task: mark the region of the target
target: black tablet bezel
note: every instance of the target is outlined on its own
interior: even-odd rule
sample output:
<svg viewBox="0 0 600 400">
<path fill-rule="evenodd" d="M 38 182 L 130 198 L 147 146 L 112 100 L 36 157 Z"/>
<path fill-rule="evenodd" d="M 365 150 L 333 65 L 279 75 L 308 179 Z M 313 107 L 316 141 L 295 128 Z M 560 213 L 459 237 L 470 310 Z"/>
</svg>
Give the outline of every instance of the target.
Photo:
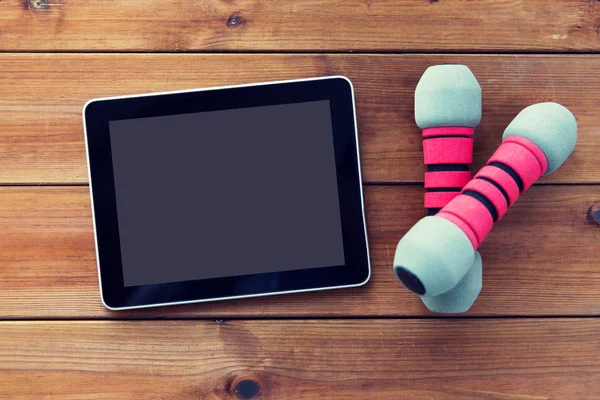
<svg viewBox="0 0 600 400">
<path fill-rule="evenodd" d="M 353 88 L 346 76 L 329 77 L 186 91 L 115 97 L 91 100 L 84 106 L 83 114 L 95 231 L 97 259 L 102 301 L 109 309 L 125 309 L 226 299 L 357 286 L 366 283 L 370 276 L 370 266 L 364 217 Z M 346 265 L 279 272 L 128 287 L 124 287 L 109 129 L 109 121 L 252 107 L 305 102 L 329 100 L 330 104 L 345 259 Z"/>
</svg>

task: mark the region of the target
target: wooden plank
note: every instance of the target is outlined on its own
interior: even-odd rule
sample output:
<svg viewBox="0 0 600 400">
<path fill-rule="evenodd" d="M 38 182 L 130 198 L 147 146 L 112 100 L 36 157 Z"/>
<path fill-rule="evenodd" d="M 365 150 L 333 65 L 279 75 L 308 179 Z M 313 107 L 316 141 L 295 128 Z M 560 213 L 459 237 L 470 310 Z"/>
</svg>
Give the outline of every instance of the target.
<svg viewBox="0 0 600 400">
<path fill-rule="evenodd" d="M 497 51 L 597 51 L 600 47 L 599 35 L 600 7 L 595 1 L 581 0 L 559 1 L 528 0 L 428 1 L 398 0 L 306 1 L 300 2 L 270 1 L 218 2 L 178 0 L 166 2 L 155 0 L 130 1 L 122 0 L 105 1 L 100 5 L 82 0 L 6 0 L 0 3 L 0 50 L 9 51 L 218 51 L 299 51 Z"/>
<path fill-rule="evenodd" d="M 544 319 L 466 320 L 438 319 L 434 320 L 233 321 L 217 323 L 209 321 L 77 322 L 34 322 L 0 323 L 0 397 L 18 400 L 35 398 L 54 399 L 164 399 L 338 399 L 342 398 L 483 400 L 594 399 L 600 397 L 600 361 L 597 356 L 600 351 L 600 319 Z"/>
<path fill-rule="evenodd" d="M 579 125 L 579 140 L 574 155 L 555 173 L 541 180 L 546 183 L 600 183 L 600 169 L 597 168 L 600 118 L 600 80 L 592 73 L 600 64 L 600 56 L 445 55 L 173 55 L 39 54 L 2 54 L 0 61 L 0 183 L 85 183 L 87 179 L 81 117 L 81 109 L 86 100 L 94 97 L 181 89 L 345 73 L 355 84 L 363 173 L 365 182 L 422 182 L 423 173 L 420 131 L 414 123 L 413 92 L 420 76 L 429 65 L 443 63 L 467 63 L 480 80 L 484 93 L 484 116 L 476 138 L 474 168 L 480 168 L 498 146 L 504 128 L 521 109 L 532 103 L 551 100 L 563 103 L 576 114 Z"/>
<path fill-rule="evenodd" d="M 56 318 L 253 317 L 401 316 L 430 315 L 419 299 L 399 284 L 391 269 L 392 259 L 397 241 L 424 213 L 421 208 L 423 189 L 415 186 L 399 187 L 366 187 L 367 222 L 372 260 L 372 279 L 367 285 L 359 288 L 133 311 L 129 312 L 110 312 L 102 307 L 99 296 L 88 192 L 86 187 L 64 188 L 32 188 L 0 187 L 0 318 Z M 484 264 L 484 289 L 469 315 L 600 315 L 600 271 L 598 264 L 597 244 L 600 234 L 598 226 L 586 220 L 586 211 L 592 204 L 600 202 L 600 186 L 537 186 L 527 191 L 487 238 L 480 250 Z"/>
</svg>

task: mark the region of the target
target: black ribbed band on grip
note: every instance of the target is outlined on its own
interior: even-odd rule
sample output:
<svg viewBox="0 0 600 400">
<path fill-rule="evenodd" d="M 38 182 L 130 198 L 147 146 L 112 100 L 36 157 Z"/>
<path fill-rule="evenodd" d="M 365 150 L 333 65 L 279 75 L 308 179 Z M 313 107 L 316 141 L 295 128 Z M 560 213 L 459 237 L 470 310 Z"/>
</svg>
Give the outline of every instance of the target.
<svg viewBox="0 0 600 400">
<path fill-rule="evenodd" d="M 506 191 L 501 185 L 492 179 L 490 178 L 479 176 L 477 176 L 473 179 L 480 179 L 486 181 L 496 187 L 501 193 L 505 199 L 508 206 L 511 204 L 510 199 L 507 192 Z"/>
<path fill-rule="evenodd" d="M 465 190 L 462 194 L 473 198 L 477 200 L 484 205 L 491 215 L 494 222 L 498 222 L 498 213 L 496 208 L 492 202 L 484 195 L 478 192 L 470 190 Z"/>
<path fill-rule="evenodd" d="M 431 165 L 427 165 L 427 172 L 442 172 L 463 171 L 469 171 L 469 165 L 467 164 L 429 164 Z"/>
<path fill-rule="evenodd" d="M 471 139 L 474 137 L 467 135 L 438 135 L 434 136 L 431 136 L 423 137 L 423 140 L 427 140 L 443 138 L 464 138 Z"/>
<path fill-rule="evenodd" d="M 512 179 L 514 180 L 518 187 L 520 193 L 523 193 L 524 189 L 524 185 L 522 180 L 521 178 L 516 171 L 509 166 L 501 162 L 492 162 L 487 165 L 492 166 L 493 166 L 503 170 L 504 171 L 511 176 Z"/>
<path fill-rule="evenodd" d="M 450 188 L 429 188 L 425 190 L 428 192 L 459 192 L 463 189 L 461 188 L 455 187 L 457 188 L 452 188 L 448 187 Z"/>
</svg>

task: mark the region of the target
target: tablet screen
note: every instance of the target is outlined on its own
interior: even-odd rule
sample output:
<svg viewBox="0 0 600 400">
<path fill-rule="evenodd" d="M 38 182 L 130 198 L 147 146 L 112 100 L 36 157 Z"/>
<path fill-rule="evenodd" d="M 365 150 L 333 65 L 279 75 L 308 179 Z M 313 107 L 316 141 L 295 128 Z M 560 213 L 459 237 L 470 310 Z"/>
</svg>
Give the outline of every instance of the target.
<svg viewBox="0 0 600 400">
<path fill-rule="evenodd" d="M 345 261 L 329 100 L 111 121 L 109 126 L 124 286 L 132 286 L 345 265 Z"/>
</svg>

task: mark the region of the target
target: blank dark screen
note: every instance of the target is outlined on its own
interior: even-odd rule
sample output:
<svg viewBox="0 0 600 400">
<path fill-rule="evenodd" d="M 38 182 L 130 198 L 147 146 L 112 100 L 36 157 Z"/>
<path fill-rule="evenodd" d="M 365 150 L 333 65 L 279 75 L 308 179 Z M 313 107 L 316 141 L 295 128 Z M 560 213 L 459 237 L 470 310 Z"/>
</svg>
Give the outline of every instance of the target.
<svg viewBox="0 0 600 400">
<path fill-rule="evenodd" d="M 125 286 L 132 286 L 345 265 L 329 100 L 321 101 L 113 121 L 109 124 L 124 282 Z"/>
</svg>

